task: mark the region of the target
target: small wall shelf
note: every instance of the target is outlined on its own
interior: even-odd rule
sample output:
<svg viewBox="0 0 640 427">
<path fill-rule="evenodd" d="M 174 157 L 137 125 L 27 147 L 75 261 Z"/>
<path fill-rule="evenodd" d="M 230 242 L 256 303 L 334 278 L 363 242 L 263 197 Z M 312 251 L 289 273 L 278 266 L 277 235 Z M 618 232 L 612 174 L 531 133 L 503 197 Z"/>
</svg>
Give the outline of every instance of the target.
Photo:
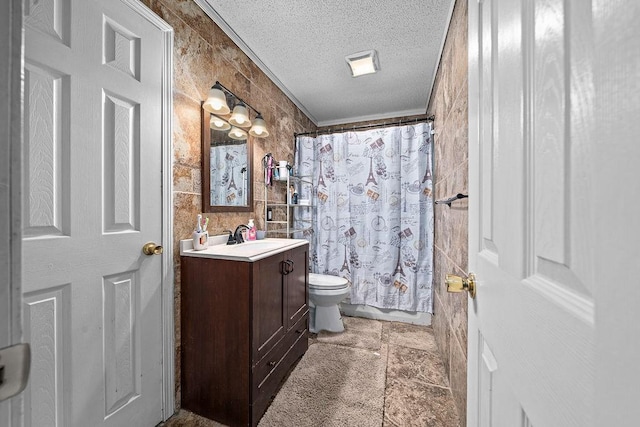
<svg viewBox="0 0 640 427">
<path fill-rule="evenodd" d="M 269 187 L 265 187 L 264 198 L 265 202 L 264 219 L 265 229 L 268 234 L 285 234 L 289 237 L 296 232 L 303 232 L 312 229 L 312 220 L 298 217 L 295 214 L 302 209 L 314 209 L 311 198 L 313 185 L 311 176 L 287 176 L 286 179 L 275 180 L 273 186 L 276 187 L 282 187 L 282 191 L 286 194 L 287 203 L 280 201 L 269 201 Z M 309 204 L 292 203 L 291 196 L 289 190 L 292 185 L 297 193 L 309 195 Z M 267 212 L 269 208 L 283 210 L 285 213 L 285 220 L 275 220 L 267 221 Z M 303 223 L 304 227 L 293 227 L 294 222 Z"/>
</svg>

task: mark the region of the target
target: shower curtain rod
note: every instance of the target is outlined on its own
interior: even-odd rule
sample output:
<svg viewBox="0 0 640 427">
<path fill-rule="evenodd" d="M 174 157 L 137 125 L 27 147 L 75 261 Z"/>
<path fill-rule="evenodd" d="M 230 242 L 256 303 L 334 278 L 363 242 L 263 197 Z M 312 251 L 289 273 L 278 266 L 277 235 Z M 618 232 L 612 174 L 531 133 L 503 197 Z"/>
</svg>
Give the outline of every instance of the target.
<svg viewBox="0 0 640 427">
<path fill-rule="evenodd" d="M 327 134 L 331 133 L 349 131 L 381 127 L 386 127 L 397 126 L 405 124 L 417 123 L 424 122 L 432 122 L 435 120 L 435 116 L 434 115 L 419 119 L 408 119 L 396 121 L 365 125 L 355 126 L 344 126 L 337 128 L 329 129 L 321 131 L 308 132 L 300 133 L 294 133 L 294 137 L 301 136 L 314 135 Z"/>
</svg>

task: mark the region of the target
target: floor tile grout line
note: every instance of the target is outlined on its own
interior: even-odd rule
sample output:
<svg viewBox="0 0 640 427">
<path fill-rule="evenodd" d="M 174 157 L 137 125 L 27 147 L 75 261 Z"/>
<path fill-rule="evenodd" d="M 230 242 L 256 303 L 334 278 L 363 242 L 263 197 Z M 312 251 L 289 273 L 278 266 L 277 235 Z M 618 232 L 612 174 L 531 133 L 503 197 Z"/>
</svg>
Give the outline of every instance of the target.
<svg viewBox="0 0 640 427">
<path fill-rule="evenodd" d="M 385 369 L 384 388 L 382 410 L 382 422 L 381 427 L 384 427 L 385 423 L 386 410 L 387 388 L 388 371 L 389 363 L 389 357 L 391 344 L 390 339 L 391 331 L 390 333 L 391 325 L 389 324 L 386 329 L 383 327 L 381 331 L 381 341 L 383 332 L 387 329 L 386 355 L 384 362 L 385 364 Z"/>
<path fill-rule="evenodd" d="M 378 350 L 346 344 L 345 345 L 336 343 L 317 341 L 317 334 L 314 339 L 310 339 L 310 345 L 321 344 L 329 344 L 337 347 L 348 348 L 355 350 L 364 350 L 368 352 L 379 352 L 383 366 L 384 387 L 382 399 L 381 418 L 381 427 L 398 427 L 397 420 L 385 418 L 390 414 L 395 418 L 393 411 L 390 413 L 387 411 L 388 397 L 388 388 L 398 386 L 390 374 L 391 352 L 402 348 L 407 349 L 431 353 L 427 350 L 420 348 L 409 347 L 395 342 L 391 342 L 392 336 L 403 333 L 394 329 L 391 322 L 381 327 L 379 336 L 380 340 L 380 347 Z M 426 381 L 422 381 L 411 378 L 406 378 L 410 381 L 404 383 L 409 385 L 409 390 L 415 387 L 423 389 L 427 387 L 440 390 L 448 394 L 451 403 L 453 398 L 451 386 L 448 387 Z M 416 362 L 420 364 L 424 360 L 418 357 Z M 358 331 L 351 330 L 351 333 L 358 334 Z M 413 335 L 410 339 L 417 339 Z M 178 427 L 180 423 L 173 426 Z M 391 402 L 392 407 L 394 402 Z"/>
</svg>

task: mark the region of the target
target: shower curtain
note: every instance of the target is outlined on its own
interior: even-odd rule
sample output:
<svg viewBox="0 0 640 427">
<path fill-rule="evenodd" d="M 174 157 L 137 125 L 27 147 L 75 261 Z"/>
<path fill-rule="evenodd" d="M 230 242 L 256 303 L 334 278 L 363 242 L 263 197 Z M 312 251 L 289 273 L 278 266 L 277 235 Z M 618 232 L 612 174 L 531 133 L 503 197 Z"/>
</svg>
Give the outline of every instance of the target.
<svg viewBox="0 0 640 427">
<path fill-rule="evenodd" d="M 433 238 L 432 165 L 432 140 L 430 123 L 418 123 L 413 125 L 382 128 L 309 137 L 298 136 L 296 142 L 296 165 L 298 175 L 312 177 L 315 209 L 311 210 L 316 230 L 305 235 L 310 241 L 310 265 L 313 272 L 342 276 L 351 282 L 350 304 L 364 304 L 381 308 L 413 311 L 432 312 Z"/>
</svg>

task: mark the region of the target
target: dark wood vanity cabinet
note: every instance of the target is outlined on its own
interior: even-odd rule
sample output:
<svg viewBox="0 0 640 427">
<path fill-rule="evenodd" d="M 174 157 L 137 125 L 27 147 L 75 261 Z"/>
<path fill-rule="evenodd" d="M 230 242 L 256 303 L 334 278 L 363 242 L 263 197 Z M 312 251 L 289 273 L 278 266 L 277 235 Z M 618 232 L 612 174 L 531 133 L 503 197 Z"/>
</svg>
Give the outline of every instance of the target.
<svg viewBox="0 0 640 427">
<path fill-rule="evenodd" d="M 308 244 L 253 262 L 235 261 L 185 256 L 181 257 L 181 382 L 182 408 L 231 426 L 256 426 L 289 370 L 306 351 L 308 346 Z"/>
</svg>

